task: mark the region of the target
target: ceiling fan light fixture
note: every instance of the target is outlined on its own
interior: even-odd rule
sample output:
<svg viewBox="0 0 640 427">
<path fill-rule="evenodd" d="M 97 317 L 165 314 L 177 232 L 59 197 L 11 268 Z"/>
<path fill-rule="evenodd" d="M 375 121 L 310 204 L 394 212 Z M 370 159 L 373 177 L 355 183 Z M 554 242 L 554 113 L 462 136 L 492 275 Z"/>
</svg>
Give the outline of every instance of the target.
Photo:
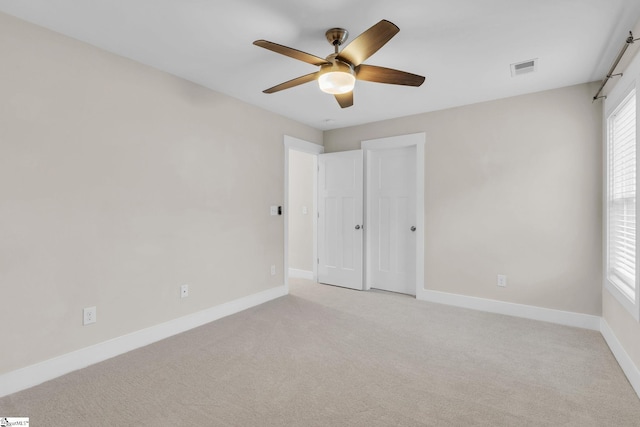
<svg viewBox="0 0 640 427">
<path fill-rule="evenodd" d="M 352 91 L 355 85 L 356 78 L 352 68 L 348 65 L 338 61 L 336 61 L 332 64 L 324 67 L 318 79 L 318 83 L 320 88 L 323 92 L 335 95 L 344 94 Z"/>
<path fill-rule="evenodd" d="M 341 71 L 335 71 L 326 73 L 320 76 L 318 80 L 320 89 L 325 93 L 334 94 L 343 94 L 352 91 L 355 85 L 355 78 L 352 74 Z"/>
</svg>

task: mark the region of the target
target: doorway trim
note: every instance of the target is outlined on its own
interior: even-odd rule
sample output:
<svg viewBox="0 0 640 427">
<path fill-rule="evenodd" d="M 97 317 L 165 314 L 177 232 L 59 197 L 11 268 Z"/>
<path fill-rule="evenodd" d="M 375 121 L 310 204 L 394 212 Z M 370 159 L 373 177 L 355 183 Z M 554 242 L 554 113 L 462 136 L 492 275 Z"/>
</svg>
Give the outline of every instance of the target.
<svg viewBox="0 0 640 427">
<path fill-rule="evenodd" d="M 308 153 L 313 155 L 313 166 L 314 170 L 313 175 L 313 207 L 311 211 L 313 214 L 313 260 L 317 260 L 317 161 L 317 155 L 324 153 L 324 146 L 286 135 L 284 135 L 284 218 L 284 258 L 283 267 L 284 285 L 287 293 L 289 293 L 289 189 L 289 155 L 291 150 Z M 313 262 L 313 280 L 317 282 L 317 262 Z"/>
<path fill-rule="evenodd" d="M 424 191 L 425 185 L 424 181 L 425 171 L 425 154 L 426 134 L 423 132 L 413 134 L 403 135 L 362 141 L 361 146 L 364 152 L 365 182 L 365 224 L 368 224 L 368 200 L 366 199 L 368 178 L 368 154 L 372 151 L 415 146 L 416 150 L 416 253 L 416 258 L 415 262 L 416 270 L 415 279 L 416 299 L 424 299 L 425 290 L 424 277 L 424 253 L 425 249 L 424 210 Z M 369 241 L 365 236 L 365 260 L 367 260 L 370 252 Z M 366 275 L 366 267 L 365 269 L 365 289 L 370 289 L 369 279 Z"/>
</svg>

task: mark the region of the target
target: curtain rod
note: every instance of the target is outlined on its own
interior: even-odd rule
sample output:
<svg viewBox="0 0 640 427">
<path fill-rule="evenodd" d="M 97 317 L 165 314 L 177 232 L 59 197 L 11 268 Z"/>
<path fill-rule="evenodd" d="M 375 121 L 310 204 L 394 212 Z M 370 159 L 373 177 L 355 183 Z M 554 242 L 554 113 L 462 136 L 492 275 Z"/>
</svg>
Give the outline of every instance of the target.
<svg viewBox="0 0 640 427">
<path fill-rule="evenodd" d="M 593 98 L 593 101 L 598 100 L 596 99 L 606 98 L 606 96 L 600 96 L 600 94 L 604 88 L 604 87 L 610 78 L 616 76 L 622 76 L 623 73 L 612 74 L 622 58 L 628 48 L 630 44 L 632 44 L 636 41 L 640 40 L 640 38 L 634 40 L 632 31 L 629 31 L 629 36 L 627 37 L 623 46 L 614 62 L 606 76 L 600 88 L 596 94 Z"/>
</svg>

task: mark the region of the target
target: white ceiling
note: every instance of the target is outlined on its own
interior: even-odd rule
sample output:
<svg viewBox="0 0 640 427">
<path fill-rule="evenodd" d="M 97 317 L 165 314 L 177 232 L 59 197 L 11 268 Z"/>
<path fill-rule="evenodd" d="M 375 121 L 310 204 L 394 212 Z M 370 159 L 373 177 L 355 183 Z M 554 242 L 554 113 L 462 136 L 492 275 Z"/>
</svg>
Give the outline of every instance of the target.
<svg viewBox="0 0 640 427">
<path fill-rule="evenodd" d="M 630 30 L 640 17 L 640 0 L 242 0 L 0 0 L 0 10 L 10 14 L 178 76 L 317 128 L 326 130 L 603 79 Z M 323 57 L 333 52 L 323 33 L 331 27 L 343 27 L 349 31 L 351 40 L 381 19 L 390 20 L 400 28 L 400 33 L 364 63 L 398 69 L 426 76 L 426 82 L 419 88 L 390 85 L 358 81 L 354 92 L 355 106 L 342 110 L 332 96 L 322 93 L 314 82 L 273 94 L 263 94 L 262 90 L 295 77 L 316 71 L 316 67 L 252 45 L 255 39 L 265 39 Z M 539 58 L 537 72 L 512 78 L 509 64 Z"/>
</svg>

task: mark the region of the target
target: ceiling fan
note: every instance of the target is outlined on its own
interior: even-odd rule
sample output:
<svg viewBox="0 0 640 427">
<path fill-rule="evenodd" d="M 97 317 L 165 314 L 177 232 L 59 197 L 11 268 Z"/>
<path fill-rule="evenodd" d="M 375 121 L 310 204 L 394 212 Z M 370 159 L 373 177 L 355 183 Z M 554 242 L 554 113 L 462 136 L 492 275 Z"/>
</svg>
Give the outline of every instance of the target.
<svg viewBox="0 0 640 427">
<path fill-rule="evenodd" d="M 319 71 L 298 77 L 262 91 L 268 94 L 291 88 L 317 79 L 321 90 L 334 95 L 341 108 L 353 106 L 353 90 L 356 80 L 419 87 L 424 81 L 426 77 L 389 68 L 362 64 L 365 60 L 375 53 L 399 32 L 399 28 L 388 20 L 382 20 L 357 37 L 339 52 L 339 47 L 345 42 L 348 36 L 347 30 L 340 28 L 333 28 L 326 31 L 326 38 L 334 47 L 335 52 L 324 59 L 295 49 L 265 40 L 255 40 L 253 44 L 286 56 L 320 67 Z"/>
</svg>

